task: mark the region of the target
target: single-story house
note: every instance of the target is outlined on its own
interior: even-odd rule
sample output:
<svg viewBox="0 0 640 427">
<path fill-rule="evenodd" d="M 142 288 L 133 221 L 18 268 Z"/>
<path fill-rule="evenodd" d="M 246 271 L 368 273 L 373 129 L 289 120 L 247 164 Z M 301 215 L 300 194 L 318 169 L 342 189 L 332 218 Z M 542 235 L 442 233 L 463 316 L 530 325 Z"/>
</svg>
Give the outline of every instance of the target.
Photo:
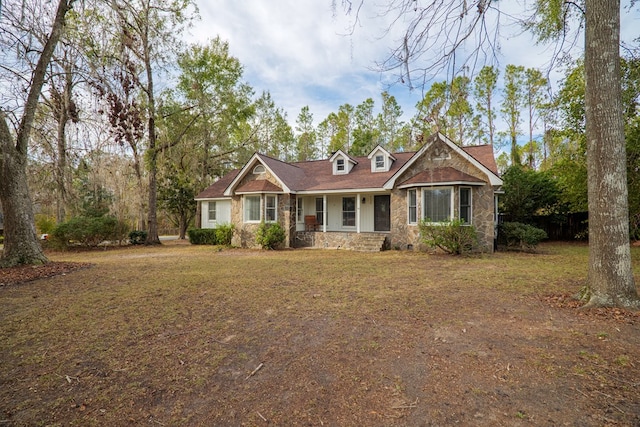
<svg viewBox="0 0 640 427">
<path fill-rule="evenodd" d="M 427 220 L 435 223 L 456 218 L 476 227 L 482 246 L 489 251 L 493 250 L 497 213 L 497 196 L 503 183 L 498 173 L 492 146 L 487 145 L 459 147 L 445 136 L 439 133 L 426 138 L 424 145 L 416 152 L 390 153 L 379 145 L 367 156 L 354 157 L 340 150 L 324 160 L 297 162 L 285 162 L 260 154 L 254 154 L 244 166 L 227 174 L 196 196 L 199 207 L 199 228 L 214 228 L 221 224 L 235 224 L 234 246 L 255 247 L 255 232 L 262 221 L 279 223 L 286 232 L 285 247 L 306 247 L 380 250 L 384 247 L 406 249 L 420 246 L 419 221 Z"/>
</svg>

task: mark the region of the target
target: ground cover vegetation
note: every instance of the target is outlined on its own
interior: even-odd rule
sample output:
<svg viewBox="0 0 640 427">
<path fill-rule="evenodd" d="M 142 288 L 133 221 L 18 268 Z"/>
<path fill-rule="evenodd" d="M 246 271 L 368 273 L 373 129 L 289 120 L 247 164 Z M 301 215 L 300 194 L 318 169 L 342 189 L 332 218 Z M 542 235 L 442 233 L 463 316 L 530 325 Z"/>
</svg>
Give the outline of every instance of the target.
<svg viewBox="0 0 640 427">
<path fill-rule="evenodd" d="M 156 244 L 162 227 L 175 227 L 183 238 L 197 214 L 192 196 L 228 171 L 241 165 L 256 151 L 287 161 L 323 158 L 339 148 L 352 155 L 366 154 L 378 144 L 393 152 L 420 147 L 423 136 L 439 130 L 458 144 L 487 143 L 506 152 L 498 161 L 508 183 L 503 206 L 511 221 L 528 223 L 516 216 L 550 216 L 560 223 L 565 216 L 588 210 L 599 219 L 589 242 L 593 245 L 591 267 L 604 266 L 609 269 L 591 272 L 594 283 L 622 283 L 624 288 L 599 287 L 590 302 L 625 305 L 636 304 L 628 266 L 616 282 L 611 275 L 620 262 L 629 265 L 628 253 L 605 245 L 627 248 L 629 235 L 638 237 L 640 196 L 638 159 L 639 145 L 638 101 L 640 92 L 637 39 L 621 53 L 615 35 L 620 33 L 620 2 L 533 1 L 532 20 L 518 20 L 542 42 L 564 35 L 571 24 L 584 24 L 593 47 L 584 58 L 562 57 L 566 73 L 558 91 L 549 91 L 543 70 L 512 64 L 469 68 L 467 59 L 457 63 L 448 79 L 433 80 L 455 55 L 457 49 L 441 49 L 452 42 L 429 26 L 456 22 L 465 38 L 481 27 L 487 17 L 500 12 L 499 2 L 461 1 L 420 5 L 410 0 L 388 1 L 389 10 L 405 14 L 395 22 L 408 23 L 406 43 L 414 57 L 393 54 L 384 71 L 401 70 L 401 79 L 413 87 L 409 69 L 424 72 L 424 96 L 409 121 L 401 122 L 402 112 L 394 97 L 383 91 L 379 110 L 371 97 L 356 105 L 345 104 L 315 125 L 310 107 L 302 107 L 294 128 L 268 91 L 258 92 L 243 78 L 242 60 L 229 55 L 229 43 L 217 37 L 204 44 L 189 45 L 179 36 L 197 14 L 191 0 L 161 0 L 122 2 L 12 0 L 3 3 L 1 36 L 3 108 L 0 112 L 0 192 L 5 218 L 5 244 L 0 265 L 46 263 L 34 226 L 37 213 L 60 224 L 82 215 L 85 200 L 106 201 L 109 215 L 132 230 L 146 230 L 145 243 Z M 422 49 L 440 42 L 437 51 L 447 53 L 435 64 L 421 63 Z M 599 214 L 604 206 L 616 212 L 612 227 L 620 232 L 606 234 Z M 590 104 L 613 106 L 612 113 L 588 116 Z M 602 192 L 593 184 L 613 183 L 615 187 Z M 615 171 L 616 179 L 604 179 L 596 175 Z M 495 127 L 499 114 L 507 125 L 503 130 Z M 596 80 L 615 68 L 614 79 Z M 590 148 L 614 151 L 586 155 Z M 589 165 L 588 159 L 602 159 L 603 165 Z M 421 44 L 426 33 L 438 35 Z M 163 79 L 163 90 L 153 83 Z M 603 104 L 592 96 L 606 97 Z"/>
<path fill-rule="evenodd" d="M 375 254 L 333 250 L 291 250 L 277 251 L 218 249 L 174 241 L 161 246 L 132 246 L 107 250 L 46 253 L 53 262 L 39 267 L 25 266 L 19 276 L 9 274 L 13 269 L 0 269 L 0 341 L 0 423 L 12 426 L 53 425 L 330 425 L 357 426 L 453 425 L 628 426 L 640 424 L 640 401 L 637 394 L 640 378 L 640 318 L 637 313 L 611 308 L 580 310 L 569 294 L 578 292 L 586 279 L 588 258 L 586 244 L 541 244 L 538 253 L 504 252 L 489 256 L 455 257 L 403 251 L 388 251 Z M 59 268 L 55 277 L 37 279 L 40 269 Z M 640 251 L 635 247 L 631 253 L 638 267 Z"/>
</svg>

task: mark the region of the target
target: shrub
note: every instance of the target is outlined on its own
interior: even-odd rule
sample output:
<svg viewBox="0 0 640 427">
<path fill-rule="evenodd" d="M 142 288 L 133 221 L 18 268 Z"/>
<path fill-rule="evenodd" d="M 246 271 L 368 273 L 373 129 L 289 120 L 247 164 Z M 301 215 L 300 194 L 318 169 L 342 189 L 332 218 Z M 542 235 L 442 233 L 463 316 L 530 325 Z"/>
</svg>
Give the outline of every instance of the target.
<svg viewBox="0 0 640 427">
<path fill-rule="evenodd" d="M 37 214 L 35 220 L 36 226 L 41 234 L 50 234 L 56 226 L 56 219 L 52 217 L 41 214 Z"/>
<path fill-rule="evenodd" d="M 217 244 L 222 245 L 231 246 L 231 244 L 235 228 L 234 224 L 224 224 L 218 226 L 215 230 Z"/>
<path fill-rule="evenodd" d="M 137 245 L 144 244 L 146 240 L 147 236 L 147 232 L 143 230 L 134 230 L 129 233 L 129 240 L 130 244 L 135 245 Z"/>
<path fill-rule="evenodd" d="M 216 229 L 205 229 L 201 228 L 199 229 L 188 229 L 188 235 L 190 243 L 196 245 L 217 245 L 216 233 Z"/>
<path fill-rule="evenodd" d="M 4 236 L 2 235 L 0 235 L 0 244 L 3 244 L 4 240 Z"/>
<path fill-rule="evenodd" d="M 73 243 L 89 247 L 95 247 L 106 240 L 123 241 L 128 230 L 128 226 L 123 222 L 111 216 L 102 216 L 100 217 L 76 217 L 55 227 L 51 234 L 50 239 L 53 245 L 62 248 L 66 247 Z"/>
<path fill-rule="evenodd" d="M 464 221 L 457 219 L 440 223 L 429 223 L 426 219 L 420 222 L 419 227 L 422 241 L 429 246 L 433 248 L 437 247 L 449 254 L 459 255 L 468 254 L 478 249 L 478 237 L 475 227 L 468 225 L 464 225 Z"/>
<path fill-rule="evenodd" d="M 548 237 L 545 231 L 531 225 L 517 222 L 506 222 L 499 225 L 499 241 L 507 246 L 508 249 L 523 250 L 528 251 L 535 250 L 536 247 L 540 242 Z"/>
<path fill-rule="evenodd" d="M 259 227 L 256 233 L 256 243 L 264 249 L 274 249 L 280 245 L 285 241 L 286 236 L 284 231 L 282 227 L 277 223 L 267 224 L 264 222 L 262 222 Z"/>
</svg>

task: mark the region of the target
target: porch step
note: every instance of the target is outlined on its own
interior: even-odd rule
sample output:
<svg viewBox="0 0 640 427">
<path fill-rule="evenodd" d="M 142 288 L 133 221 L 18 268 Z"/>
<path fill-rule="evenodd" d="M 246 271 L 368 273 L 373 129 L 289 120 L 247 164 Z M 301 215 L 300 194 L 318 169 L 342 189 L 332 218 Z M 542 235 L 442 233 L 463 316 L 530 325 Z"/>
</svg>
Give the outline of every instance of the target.
<svg viewBox="0 0 640 427">
<path fill-rule="evenodd" d="M 354 235 L 351 241 L 341 249 L 346 249 L 363 252 L 379 252 L 385 249 L 386 234 L 376 233 L 360 233 Z"/>
</svg>

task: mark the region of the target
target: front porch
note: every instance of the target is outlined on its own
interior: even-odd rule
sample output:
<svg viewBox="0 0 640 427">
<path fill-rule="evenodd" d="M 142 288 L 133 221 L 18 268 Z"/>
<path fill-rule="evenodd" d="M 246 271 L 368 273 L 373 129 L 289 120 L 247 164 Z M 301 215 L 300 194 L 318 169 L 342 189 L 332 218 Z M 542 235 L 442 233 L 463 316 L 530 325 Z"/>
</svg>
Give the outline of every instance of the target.
<svg viewBox="0 0 640 427">
<path fill-rule="evenodd" d="M 388 233 L 364 232 L 354 232 L 332 231 L 328 232 L 316 231 L 296 231 L 295 237 L 294 247 L 299 248 L 340 249 L 364 252 L 378 252 L 388 249 L 390 244 L 388 237 Z"/>
</svg>

